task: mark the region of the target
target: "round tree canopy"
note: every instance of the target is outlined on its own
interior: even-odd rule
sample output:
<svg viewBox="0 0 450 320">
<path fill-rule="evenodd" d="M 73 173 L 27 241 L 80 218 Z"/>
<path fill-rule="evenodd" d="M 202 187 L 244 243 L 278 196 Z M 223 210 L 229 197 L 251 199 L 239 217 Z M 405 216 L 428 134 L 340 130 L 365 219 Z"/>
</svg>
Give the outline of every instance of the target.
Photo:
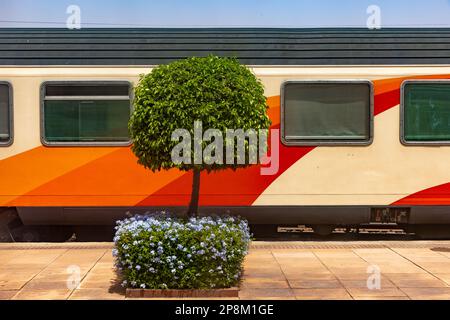
<svg viewBox="0 0 450 320">
<path fill-rule="evenodd" d="M 225 133 L 227 129 L 257 130 L 270 128 L 270 121 L 266 113 L 268 108 L 263 85 L 250 69 L 239 63 L 237 59 L 210 56 L 199 58 L 195 57 L 177 61 L 169 64 L 156 67 L 149 74 L 141 75 L 139 84 L 135 87 L 134 108 L 129 125 L 130 132 L 133 143 L 132 149 L 138 158 L 138 162 L 152 171 L 176 167 L 182 170 L 189 170 L 195 168 L 199 170 L 217 170 L 229 167 L 236 168 L 248 165 L 248 163 L 231 165 L 227 163 L 216 163 L 212 164 L 198 163 L 192 160 L 191 164 L 183 163 L 173 163 L 171 156 L 172 149 L 180 142 L 173 140 L 172 133 L 178 129 L 185 129 L 194 137 L 194 122 L 200 121 L 204 133 L 208 129 L 216 129 L 223 132 L 225 150 Z M 212 141 L 202 141 L 202 148 L 206 146 Z M 192 145 L 192 159 L 194 152 L 194 146 Z M 244 147 L 248 150 L 247 140 Z"/>
</svg>

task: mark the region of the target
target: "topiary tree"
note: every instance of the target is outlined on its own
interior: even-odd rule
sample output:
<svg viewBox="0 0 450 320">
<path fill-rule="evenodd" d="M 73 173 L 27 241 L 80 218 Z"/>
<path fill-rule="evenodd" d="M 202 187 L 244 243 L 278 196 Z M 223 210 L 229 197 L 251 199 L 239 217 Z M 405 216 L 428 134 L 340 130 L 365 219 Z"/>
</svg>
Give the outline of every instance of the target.
<svg viewBox="0 0 450 320">
<path fill-rule="evenodd" d="M 191 161 L 173 162 L 173 150 L 180 142 L 172 136 L 177 129 L 184 129 L 184 132 L 195 136 L 196 124 L 201 123 L 202 129 L 217 129 L 226 137 L 227 129 L 257 130 L 270 128 L 270 121 L 266 113 L 268 107 L 263 86 L 249 68 L 240 64 L 236 58 L 207 57 L 195 57 L 177 61 L 154 68 L 149 74 L 141 75 L 139 83 L 135 88 L 134 110 L 129 123 L 130 134 L 133 142 L 132 150 L 138 158 L 138 163 L 154 171 L 173 168 L 193 172 L 193 186 L 188 214 L 193 215 L 198 212 L 198 205 L 200 182 L 200 172 L 204 170 L 208 172 L 229 168 L 236 169 L 250 165 L 249 157 L 245 162 L 238 154 L 238 144 L 233 150 L 233 163 L 222 161 L 215 156 L 230 144 L 232 139 L 226 139 L 225 144 L 216 143 L 212 154 L 215 161 L 199 161 L 195 157 L 195 141 L 184 154 L 183 159 Z M 213 134 L 209 142 L 200 140 L 201 147 L 205 149 L 210 141 L 220 142 L 217 134 Z M 248 138 L 242 147 L 249 153 L 251 147 Z"/>
</svg>

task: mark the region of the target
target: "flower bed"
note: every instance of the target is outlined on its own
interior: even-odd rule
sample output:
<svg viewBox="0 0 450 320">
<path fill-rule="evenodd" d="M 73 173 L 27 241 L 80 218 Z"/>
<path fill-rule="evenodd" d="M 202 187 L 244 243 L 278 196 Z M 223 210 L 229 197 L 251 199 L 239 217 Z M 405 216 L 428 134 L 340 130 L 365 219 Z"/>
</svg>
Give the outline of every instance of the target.
<svg viewBox="0 0 450 320">
<path fill-rule="evenodd" d="M 247 253 L 250 240 L 250 234 L 247 221 L 233 217 L 196 217 L 185 220 L 162 213 L 147 215 L 141 215 L 118 221 L 114 240 L 115 246 L 113 253 L 116 257 L 116 266 L 121 272 L 124 279 L 122 285 L 128 288 L 157 289 L 190 289 L 229 288 L 237 285 L 240 278 L 244 258 Z"/>
</svg>

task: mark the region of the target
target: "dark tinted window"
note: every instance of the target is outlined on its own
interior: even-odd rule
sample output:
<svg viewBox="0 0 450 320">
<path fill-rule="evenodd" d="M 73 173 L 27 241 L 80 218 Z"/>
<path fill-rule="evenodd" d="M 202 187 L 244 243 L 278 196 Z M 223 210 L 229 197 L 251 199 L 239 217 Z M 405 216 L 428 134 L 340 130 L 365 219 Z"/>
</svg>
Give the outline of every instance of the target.
<svg viewBox="0 0 450 320">
<path fill-rule="evenodd" d="M 44 97 L 44 138 L 46 142 L 52 143 L 78 143 L 101 142 L 107 143 L 118 142 L 125 142 L 129 141 L 128 129 L 128 123 L 130 116 L 131 103 L 128 95 L 129 85 L 102 84 L 92 85 L 70 85 L 47 85 L 44 91 L 48 94 Z"/>
<path fill-rule="evenodd" d="M 403 137 L 406 142 L 437 142 L 450 141 L 450 83 L 416 83 L 412 82 L 405 84 L 404 88 L 403 107 L 404 124 L 403 133 Z"/>
<path fill-rule="evenodd" d="M 63 84 L 47 84 L 45 90 L 47 96 L 129 96 L 129 86 L 121 84 L 110 84 L 106 85 L 92 84 L 67 85 Z"/>
<path fill-rule="evenodd" d="M 321 143 L 364 142 L 370 141 L 371 135 L 371 85 L 366 82 L 347 82 L 294 82 L 285 84 L 284 91 L 284 107 L 283 111 L 284 141 L 300 144 L 305 143 Z"/>
<path fill-rule="evenodd" d="M 0 145 L 9 143 L 11 140 L 11 125 L 10 104 L 10 92 L 8 84 L 0 84 Z"/>
</svg>

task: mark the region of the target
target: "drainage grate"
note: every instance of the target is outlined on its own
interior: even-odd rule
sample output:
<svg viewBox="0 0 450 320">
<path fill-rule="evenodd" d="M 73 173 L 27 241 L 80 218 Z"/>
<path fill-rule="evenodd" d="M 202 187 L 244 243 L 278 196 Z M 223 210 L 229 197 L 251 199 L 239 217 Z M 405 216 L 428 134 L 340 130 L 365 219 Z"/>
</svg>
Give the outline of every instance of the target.
<svg viewBox="0 0 450 320">
<path fill-rule="evenodd" d="M 0 243 L 0 250 L 26 250 L 49 249 L 80 249 L 84 250 L 91 249 L 112 249 L 115 245 L 112 243 Z"/>
<path fill-rule="evenodd" d="M 284 250 L 307 249 L 371 249 L 394 248 L 419 248 L 430 249 L 434 251 L 446 252 L 450 252 L 450 241 L 350 241 L 346 242 L 326 241 L 252 241 L 250 248 L 253 250 Z M 80 249 L 84 250 L 93 249 L 113 249 L 114 243 L 0 243 L 0 250 L 25 250 L 48 249 Z"/>
<path fill-rule="evenodd" d="M 373 242 L 363 241 L 341 242 L 269 242 L 257 241 L 251 243 L 251 249 L 275 250 L 292 249 L 367 249 L 398 248 L 419 248 L 430 249 L 438 246 L 450 251 L 450 241 L 437 242 L 423 241 L 379 241 Z"/>
</svg>

